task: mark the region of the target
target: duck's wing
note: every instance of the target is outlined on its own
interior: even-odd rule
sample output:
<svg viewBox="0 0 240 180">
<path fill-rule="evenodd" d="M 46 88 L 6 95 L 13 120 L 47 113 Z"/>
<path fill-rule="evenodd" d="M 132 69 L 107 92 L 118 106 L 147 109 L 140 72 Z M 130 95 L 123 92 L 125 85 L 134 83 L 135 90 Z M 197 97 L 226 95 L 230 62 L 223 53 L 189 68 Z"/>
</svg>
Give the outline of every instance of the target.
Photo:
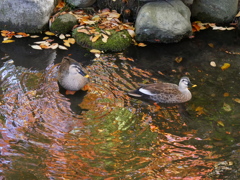
<svg viewBox="0 0 240 180">
<path fill-rule="evenodd" d="M 146 95 L 153 96 L 153 95 L 162 94 L 177 94 L 181 91 L 178 90 L 178 86 L 175 84 L 159 82 L 160 83 L 148 84 L 141 84 L 139 90 L 142 93 Z"/>
<path fill-rule="evenodd" d="M 160 83 L 148 84 L 139 84 L 140 87 L 135 90 L 130 91 L 129 90 L 128 95 L 136 97 L 142 97 L 158 95 L 179 94 L 178 86 L 174 84 L 168 83 L 158 82 Z"/>
</svg>

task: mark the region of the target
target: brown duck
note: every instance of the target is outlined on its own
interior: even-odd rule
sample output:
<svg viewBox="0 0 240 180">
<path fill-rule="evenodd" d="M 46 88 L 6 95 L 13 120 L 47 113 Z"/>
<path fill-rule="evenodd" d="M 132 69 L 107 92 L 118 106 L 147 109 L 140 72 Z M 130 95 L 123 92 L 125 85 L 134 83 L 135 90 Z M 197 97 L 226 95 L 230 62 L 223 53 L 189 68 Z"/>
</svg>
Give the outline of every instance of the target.
<svg viewBox="0 0 240 180">
<path fill-rule="evenodd" d="M 85 70 L 80 63 L 69 57 L 64 57 L 61 62 L 59 67 L 58 74 L 58 79 L 59 83 L 63 88 L 67 90 L 66 93 L 67 94 L 73 94 L 77 91 L 83 88 L 88 82 L 88 77 L 90 77 L 86 74 Z"/>
<path fill-rule="evenodd" d="M 143 98 L 152 100 L 158 103 L 183 103 L 189 101 L 192 97 L 192 95 L 188 88 L 189 85 L 192 85 L 189 78 L 187 77 L 182 77 L 179 82 L 179 85 L 168 83 L 160 82 L 152 84 L 140 84 L 140 86 L 138 89 L 128 92 L 128 95 L 139 98 Z"/>
</svg>

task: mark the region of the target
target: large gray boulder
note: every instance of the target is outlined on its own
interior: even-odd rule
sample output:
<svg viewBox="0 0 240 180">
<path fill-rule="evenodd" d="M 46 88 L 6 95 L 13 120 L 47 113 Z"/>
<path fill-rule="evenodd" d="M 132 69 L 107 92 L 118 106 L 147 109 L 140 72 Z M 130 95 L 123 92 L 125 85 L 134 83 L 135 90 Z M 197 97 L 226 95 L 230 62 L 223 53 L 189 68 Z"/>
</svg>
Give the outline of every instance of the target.
<svg viewBox="0 0 240 180">
<path fill-rule="evenodd" d="M 65 1 L 73 6 L 83 8 L 88 7 L 95 3 L 96 0 L 67 0 Z"/>
<path fill-rule="evenodd" d="M 47 27 L 50 15 L 51 15 L 55 6 L 56 2 L 55 0 L 4 0 L 0 0 L 0 29 L 4 29 L 14 31 L 20 32 L 20 31 L 28 33 L 37 33 L 43 31 Z"/>
<path fill-rule="evenodd" d="M 196 0 L 193 2 L 192 9 L 192 16 L 198 20 L 202 21 L 202 22 L 221 23 L 228 23 L 232 21 L 238 10 L 238 0 Z"/>
<path fill-rule="evenodd" d="M 189 9 L 182 1 L 178 0 L 167 0 L 169 1 L 150 2 L 144 5 L 140 10 L 137 17 L 135 26 L 136 30 L 136 37 L 137 41 L 160 42 L 166 43 L 179 42 L 183 38 L 191 35 L 192 31 L 190 19 L 190 14 L 191 14 Z"/>
</svg>

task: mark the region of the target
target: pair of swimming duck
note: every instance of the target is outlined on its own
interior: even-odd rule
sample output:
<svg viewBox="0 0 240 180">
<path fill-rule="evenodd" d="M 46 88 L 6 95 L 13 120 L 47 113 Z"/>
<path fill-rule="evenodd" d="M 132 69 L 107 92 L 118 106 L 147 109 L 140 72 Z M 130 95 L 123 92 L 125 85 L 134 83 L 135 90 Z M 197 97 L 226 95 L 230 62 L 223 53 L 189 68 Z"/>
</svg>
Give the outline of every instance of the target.
<svg viewBox="0 0 240 180">
<path fill-rule="evenodd" d="M 182 77 L 180 80 L 179 85 L 168 83 L 160 82 L 152 84 L 140 84 L 140 87 L 135 90 L 128 92 L 128 95 L 134 97 L 152 100 L 158 103 L 183 103 L 189 101 L 192 97 L 191 93 L 188 88 L 188 86 L 192 85 L 188 77 Z M 74 94 L 74 92 L 79 90 L 83 88 L 88 82 L 88 76 L 86 72 L 80 63 L 69 57 L 64 57 L 60 65 L 58 73 L 58 80 L 61 86 L 67 90 L 68 94 Z"/>
</svg>

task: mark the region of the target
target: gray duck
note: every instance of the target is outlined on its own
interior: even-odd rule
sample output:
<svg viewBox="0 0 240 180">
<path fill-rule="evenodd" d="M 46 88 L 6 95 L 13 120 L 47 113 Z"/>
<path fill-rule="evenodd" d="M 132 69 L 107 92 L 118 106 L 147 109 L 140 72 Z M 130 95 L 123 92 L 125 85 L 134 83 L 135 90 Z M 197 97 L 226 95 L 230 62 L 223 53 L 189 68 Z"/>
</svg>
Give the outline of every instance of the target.
<svg viewBox="0 0 240 180">
<path fill-rule="evenodd" d="M 158 103 L 183 103 L 189 101 L 192 97 L 192 95 L 188 88 L 188 86 L 192 85 L 189 78 L 187 77 L 182 77 L 179 82 L 179 85 L 168 83 L 160 82 L 152 84 L 140 84 L 140 87 L 127 93 L 130 96 L 152 100 Z"/>
<path fill-rule="evenodd" d="M 77 91 L 83 88 L 88 82 L 88 76 L 85 71 L 86 71 L 82 66 L 80 63 L 69 57 L 64 57 L 61 62 L 59 68 L 58 72 L 58 76 L 57 78 L 59 83 L 63 88 L 67 90 L 66 93 L 67 94 L 73 94 Z"/>
</svg>

